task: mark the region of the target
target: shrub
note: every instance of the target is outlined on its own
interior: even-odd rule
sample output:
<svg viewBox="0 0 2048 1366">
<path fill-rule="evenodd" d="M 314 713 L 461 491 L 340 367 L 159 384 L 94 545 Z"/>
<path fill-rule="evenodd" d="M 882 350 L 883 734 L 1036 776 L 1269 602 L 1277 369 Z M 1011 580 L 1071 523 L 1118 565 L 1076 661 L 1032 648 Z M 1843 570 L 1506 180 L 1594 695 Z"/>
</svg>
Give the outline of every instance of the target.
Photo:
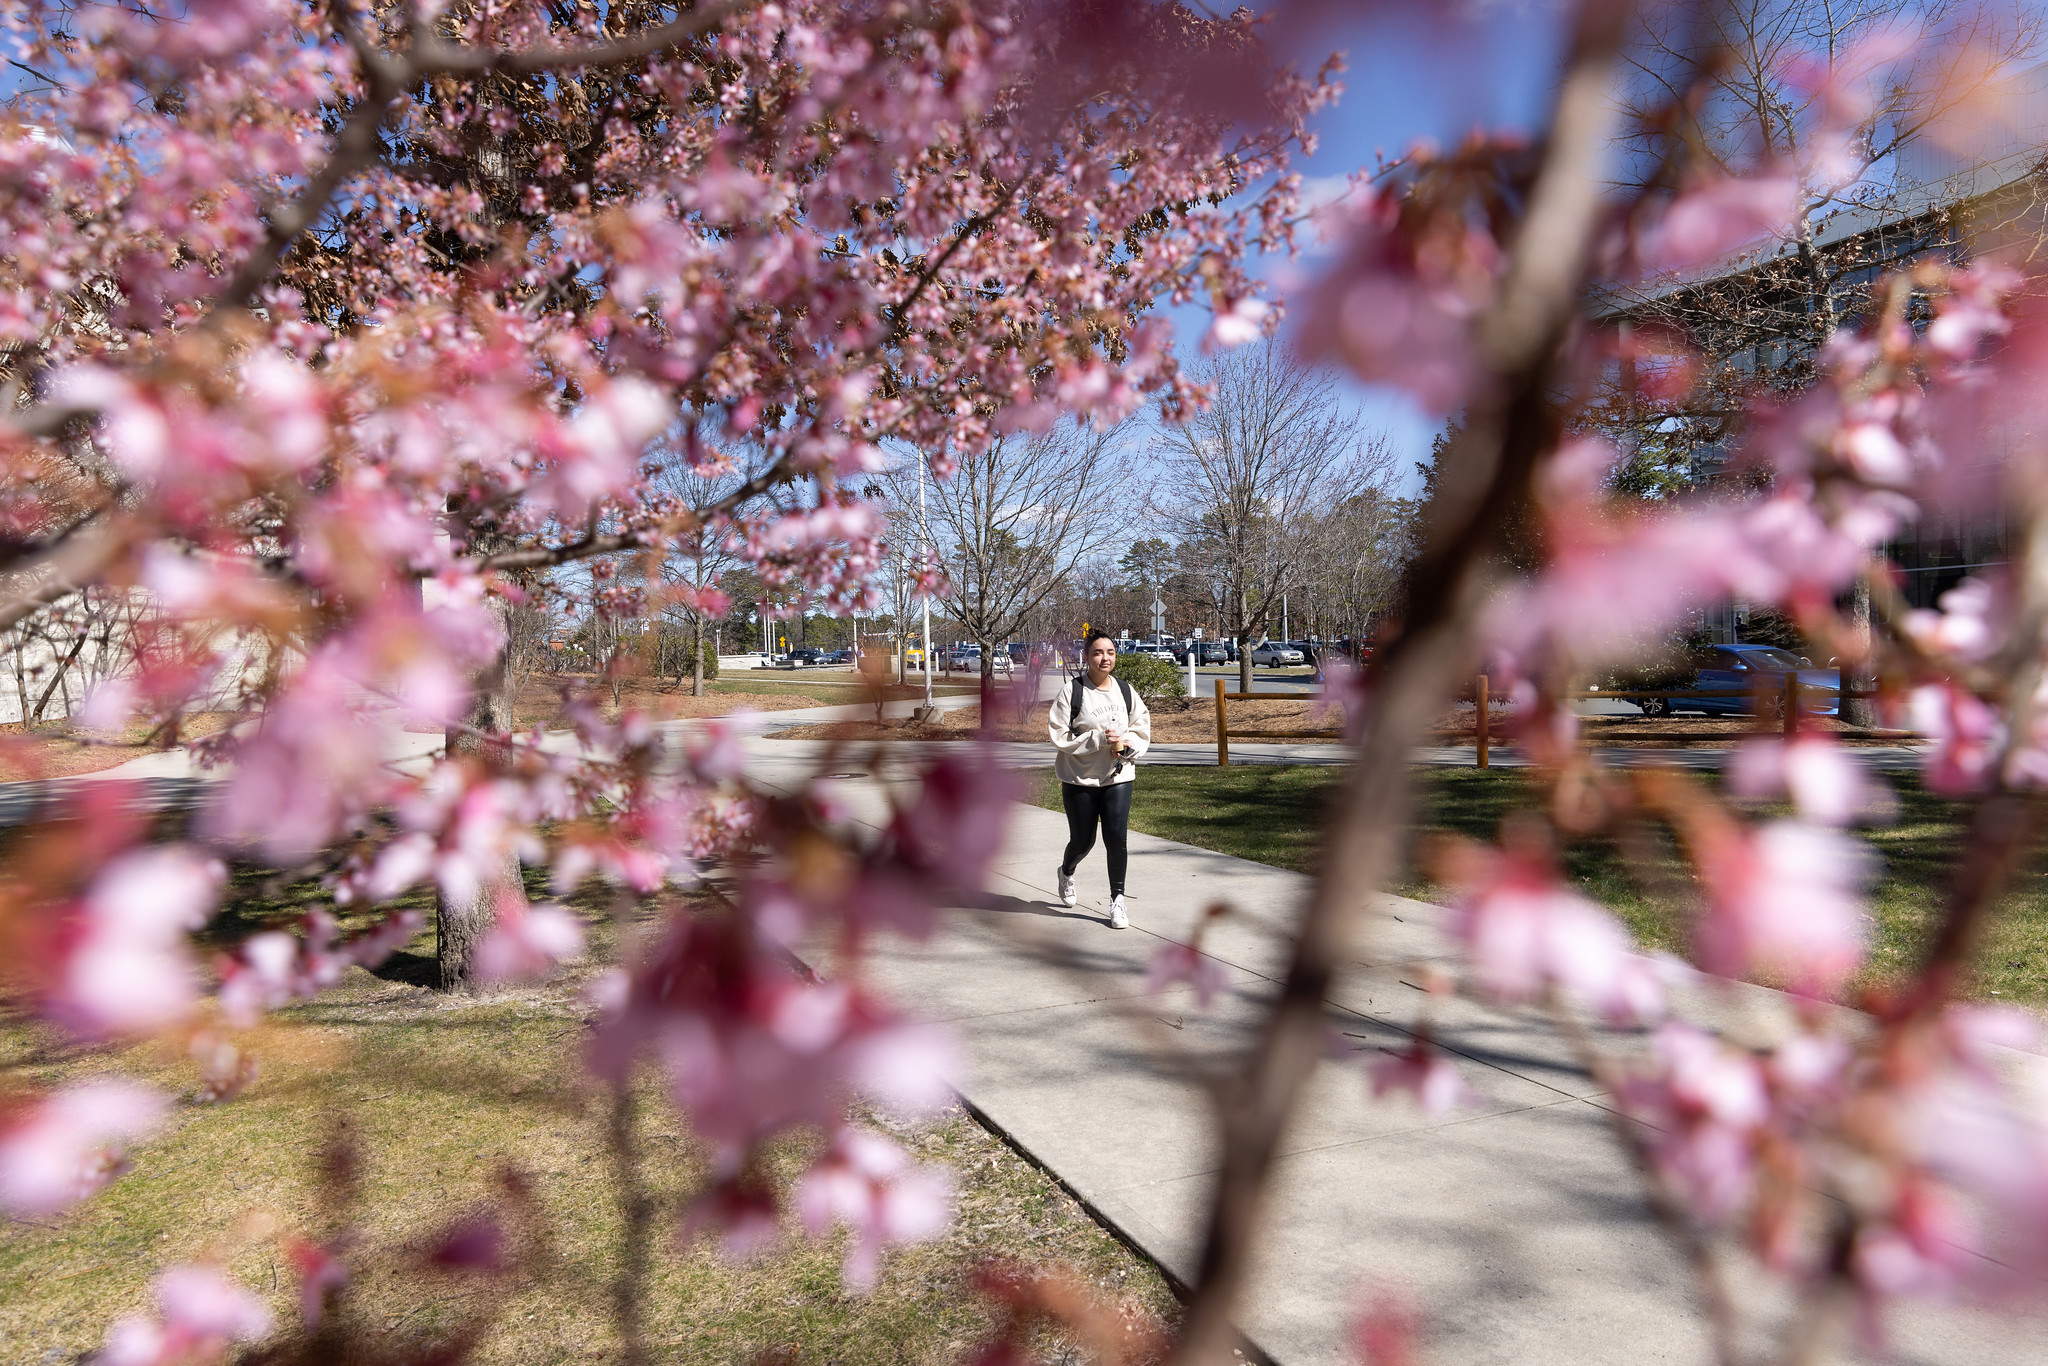
<svg viewBox="0 0 2048 1366">
<path fill-rule="evenodd" d="M 707 680 L 717 678 L 719 673 L 718 651 L 715 639 L 707 634 L 702 643 L 703 665 L 704 676 Z"/>
<path fill-rule="evenodd" d="M 1147 698 L 1178 696 L 1185 692 L 1185 675 L 1183 670 L 1171 662 L 1133 653 L 1119 655 L 1114 674 L 1129 685 L 1137 695 Z"/>
<path fill-rule="evenodd" d="M 1697 685 L 1699 671 L 1711 655 L 1711 644 L 1704 629 L 1681 633 L 1675 633 L 1640 653 L 1631 663 L 1613 668 L 1592 682 L 1604 690 L 1637 691 L 1685 690 Z"/>
</svg>

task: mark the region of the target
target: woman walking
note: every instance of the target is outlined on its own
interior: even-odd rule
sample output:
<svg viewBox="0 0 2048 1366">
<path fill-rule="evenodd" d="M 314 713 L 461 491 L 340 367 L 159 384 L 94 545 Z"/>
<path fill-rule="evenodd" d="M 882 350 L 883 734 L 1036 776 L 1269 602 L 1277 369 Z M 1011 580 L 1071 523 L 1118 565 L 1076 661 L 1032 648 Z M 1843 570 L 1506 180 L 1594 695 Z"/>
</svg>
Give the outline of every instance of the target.
<svg viewBox="0 0 2048 1366">
<path fill-rule="evenodd" d="M 1052 699 L 1048 733 L 1057 750 L 1055 764 L 1070 836 L 1058 874 L 1058 892 L 1063 905 L 1077 905 L 1074 871 L 1093 846 L 1099 824 L 1107 857 L 1111 900 L 1108 925 L 1119 930 L 1129 925 L 1124 899 L 1129 815 L 1136 760 L 1150 747 L 1150 711 L 1126 682 L 1113 676 L 1117 656 L 1116 641 L 1096 631 L 1082 644 L 1086 671 Z"/>
</svg>

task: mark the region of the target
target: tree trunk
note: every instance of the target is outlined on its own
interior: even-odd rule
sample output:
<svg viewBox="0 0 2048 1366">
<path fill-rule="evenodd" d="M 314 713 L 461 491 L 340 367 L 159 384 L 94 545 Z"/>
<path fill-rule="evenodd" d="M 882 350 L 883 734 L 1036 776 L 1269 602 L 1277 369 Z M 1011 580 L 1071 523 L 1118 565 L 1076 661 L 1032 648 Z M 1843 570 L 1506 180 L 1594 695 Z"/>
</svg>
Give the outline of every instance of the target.
<svg viewBox="0 0 2048 1366">
<path fill-rule="evenodd" d="M 1239 592 L 1239 626 L 1238 635 L 1240 648 L 1239 655 L 1239 692 L 1248 692 L 1252 691 L 1251 628 L 1248 606 L 1248 594 L 1241 585 Z"/>
<path fill-rule="evenodd" d="M 1856 667 L 1847 671 L 1851 689 L 1869 689 L 1875 681 L 1866 672 L 1872 644 L 1872 607 L 1868 581 L 1859 577 L 1854 586 L 1849 604 L 1852 627 L 1851 649 L 1856 657 Z M 1872 699 L 1843 699 L 1840 720 L 1860 728 L 1876 725 L 1876 710 Z"/>
<path fill-rule="evenodd" d="M 982 643 L 980 678 L 980 708 L 981 728 L 988 729 L 992 727 L 995 713 L 995 695 L 993 677 L 993 646 L 985 639 Z"/>
<path fill-rule="evenodd" d="M 475 988 L 473 959 L 477 945 L 494 925 L 498 900 L 502 894 L 523 899 L 523 882 L 517 857 L 509 855 L 498 876 L 483 880 L 472 897 L 458 903 L 436 891 L 437 958 L 441 991 L 468 992 Z M 463 729 L 450 728 L 444 735 L 450 758 L 470 760 L 492 770 L 503 766 L 507 758 L 507 739 L 514 723 L 508 652 L 504 650 L 472 679 L 473 696 Z M 498 598 L 488 599 L 502 626 L 508 623 L 509 604 Z"/>
<path fill-rule="evenodd" d="M 692 654 L 692 696 L 701 697 L 706 696 L 706 684 L 704 668 L 703 648 L 704 640 L 703 618 L 699 615 L 693 618 L 695 627 Z"/>
</svg>

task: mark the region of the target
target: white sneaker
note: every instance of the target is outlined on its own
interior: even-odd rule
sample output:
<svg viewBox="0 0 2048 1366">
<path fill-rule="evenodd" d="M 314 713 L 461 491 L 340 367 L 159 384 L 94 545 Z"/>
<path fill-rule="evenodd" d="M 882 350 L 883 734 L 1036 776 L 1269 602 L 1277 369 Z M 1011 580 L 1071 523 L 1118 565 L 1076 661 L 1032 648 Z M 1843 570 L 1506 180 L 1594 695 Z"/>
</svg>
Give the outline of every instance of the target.
<svg viewBox="0 0 2048 1366">
<path fill-rule="evenodd" d="M 1128 928 L 1130 923 L 1126 910 L 1124 897 L 1120 894 L 1113 897 L 1111 901 L 1108 924 L 1110 928 L 1117 929 Z"/>
<path fill-rule="evenodd" d="M 1078 900 L 1074 876 L 1060 871 L 1057 875 L 1057 884 L 1059 897 L 1063 906 L 1074 907 Z"/>
</svg>

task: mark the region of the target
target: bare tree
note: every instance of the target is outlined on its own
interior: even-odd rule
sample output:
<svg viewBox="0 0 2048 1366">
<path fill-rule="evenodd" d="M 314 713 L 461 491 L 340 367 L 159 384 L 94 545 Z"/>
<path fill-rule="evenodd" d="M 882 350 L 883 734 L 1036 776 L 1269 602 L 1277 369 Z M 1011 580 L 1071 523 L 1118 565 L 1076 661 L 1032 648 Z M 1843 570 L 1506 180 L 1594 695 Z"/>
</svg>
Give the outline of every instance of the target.
<svg viewBox="0 0 2048 1366">
<path fill-rule="evenodd" d="M 1131 515 L 1144 505 L 1123 458 L 1126 429 L 1097 430 L 1064 422 L 1044 435 L 1016 434 L 995 439 L 986 451 L 963 459 L 950 480 L 927 482 L 926 521 L 951 589 L 934 603 L 981 649 L 981 691 L 984 717 L 992 715 L 994 655 L 1068 575 L 1128 535 Z M 892 478 L 892 501 L 902 517 L 918 505 L 915 468 L 898 471 Z"/>
<path fill-rule="evenodd" d="M 660 577 L 670 592 L 661 594 L 659 610 L 665 620 L 682 625 L 689 635 L 689 670 L 692 696 L 705 696 L 704 647 L 712 616 L 701 605 L 700 594 L 718 585 L 721 576 L 742 562 L 732 547 L 731 518 L 744 516 L 749 509 L 744 503 L 727 515 L 706 517 L 746 481 L 760 454 L 751 446 L 734 453 L 714 450 L 700 441 L 685 443 L 685 450 L 669 449 L 652 483 L 663 495 L 694 515 L 678 523 L 683 529 L 670 540 L 660 564 Z"/>
<path fill-rule="evenodd" d="M 2021 99 L 2041 82 L 2015 81 L 2013 66 L 2037 52 L 2044 33 L 2042 10 L 2029 5 L 1997 9 L 1966 0 L 1677 0 L 1646 9 L 1623 86 L 1624 142 L 1633 153 L 1634 189 L 1669 178 L 1754 176 L 1784 187 L 1790 212 L 1783 234 L 1735 260 L 1677 277 L 1655 276 L 1618 294 L 1608 307 L 1648 341 L 1640 364 L 1653 365 L 1681 337 L 1699 372 L 1683 400 L 1649 403 L 1633 357 L 1617 370 L 1615 390 L 1593 415 L 1633 434 L 1634 467 L 1626 476 L 1653 494 L 1693 478 L 1702 453 L 1711 460 L 1731 435 L 1728 424 L 1759 389 L 1798 389 L 1813 380 L 1818 353 L 1868 302 L 1868 287 L 1882 272 L 1914 257 L 1955 246 L 1957 201 L 1987 188 L 1965 173 L 1971 166 L 1936 145 L 1944 126 L 1969 121 L 1971 107 L 1996 99 Z M 2038 151 L 2017 159 L 2009 188 L 1990 209 L 2007 239 L 2024 219 L 2039 254 Z M 1824 103 L 1847 96 L 1865 101 L 1865 115 L 1850 139 L 1830 128 Z M 1685 118 L 1674 127 L 1672 93 L 1678 82 L 1694 83 Z M 1908 44 L 1891 40 L 1912 30 L 1920 36 Z M 1696 65 L 1703 46 L 1718 60 Z"/>
<path fill-rule="evenodd" d="M 1301 584 L 1315 560 L 1319 516 L 1340 500 L 1385 487 L 1394 462 L 1384 438 L 1367 432 L 1358 415 L 1339 401 L 1335 377 L 1288 355 L 1277 342 L 1269 341 L 1237 350 L 1196 367 L 1196 374 L 1214 393 L 1210 408 L 1181 423 L 1163 422 L 1152 448 L 1162 470 L 1157 510 L 1183 539 L 1204 542 L 1211 574 L 1240 647 L 1240 689 L 1251 688 L 1250 650 L 1286 594 Z"/>
<path fill-rule="evenodd" d="M 1616 296 L 1608 308 L 1645 342 L 1614 371 L 1609 395 L 1589 408 L 1587 425 L 1615 433 L 1631 456 L 1619 479 L 1624 490 L 1658 498 L 1713 474 L 1747 404 L 1761 392 L 1802 390 L 1816 378 L 1821 352 L 1842 327 L 1860 318 L 1878 276 L 1922 255 L 1960 251 L 1965 237 L 1992 237 L 2016 257 L 2036 261 L 2044 243 L 2039 149 L 2010 157 L 2005 168 L 1981 168 L 1937 145 L 1945 126 L 1971 121 L 1973 107 L 1997 100 L 2041 103 L 2039 72 L 2016 78 L 2013 67 L 2038 53 L 2045 28 L 2038 6 L 1990 7 L 1967 0 L 1681 0 L 1646 10 L 1640 40 L 1631 51 L 1623 105 L 1639 178 L 1752 175 L 1786 186 L 1791 214 L 1783 235 L 1737 260 L 1678 278 L 1653 278 Z M 1661 387 L 1640 368 L 1664 368 L 1681 347 L 1694 374 L 1680 397 L 1645 398 Z M 1864 100 L 1863 118 L 1850 139 L 1831 129 L 1825 103 L 1846 98 Z M 1866 638 L 1871 625 L 1867 587 L 1858 586 L 1853 614 Z M 1862 725 L 1874 722 L 1870 703 L 1852 700 L 1845 715 Z M 1678 82 L 1695 83 L 1682 107 L 1671 100 Z M 1689 111 L 1675 127 L 1667 113 L 1677 106 Z M 1702 46 L 1719 58 L 1700 67 Z"/>
<path fill-rule="evenodd" d="M 1406 565 L 1414 553 L 1417 507 L 1413 501 L 1393 496 L 1381 488 L 1369 488 L 1341 500 L 1318 518 L 1311 546 L 1313 557 L 1304 576 L 1302 608 L 1314 632 L 1362 641 L 1369 639 L 1377 621 L 1398 611 Z"/>
</svg>

